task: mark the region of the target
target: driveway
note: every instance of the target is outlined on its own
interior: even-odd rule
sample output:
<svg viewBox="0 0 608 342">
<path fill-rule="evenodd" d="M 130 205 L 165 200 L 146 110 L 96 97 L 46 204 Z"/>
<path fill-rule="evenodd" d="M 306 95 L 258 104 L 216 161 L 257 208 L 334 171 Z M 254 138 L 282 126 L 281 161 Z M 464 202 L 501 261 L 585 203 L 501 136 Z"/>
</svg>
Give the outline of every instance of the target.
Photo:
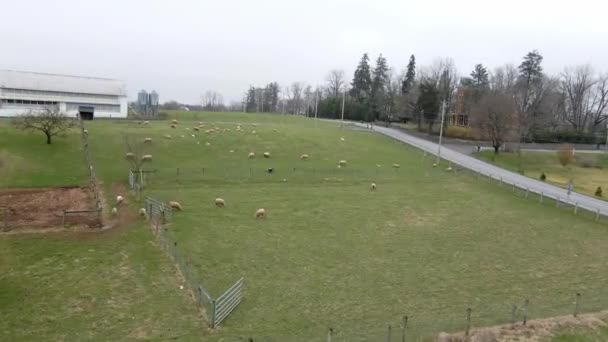
<svg viewBox="0 0 608 342">
<path fill-rule="evenodd" d="M 456 151 L 448 147 L 442 146 L 441 151 L 441 158 L 481 174 L 503 182 L 539 194 L 575 206 L 600 214 L 604 216 L 608 216 L 608 202 L 574 192 L 568 195 L 567 190 L 506 170 Z M 438 144 L 419 138 L 396 129 L 374 126 L 374 131 L 388 136 L 418 148 L 431 154 L 436 155 L 438 151 Z M 365 124 L 357 123 L 353 123 L 360 127 L 365 127 Z"/>
</svg>

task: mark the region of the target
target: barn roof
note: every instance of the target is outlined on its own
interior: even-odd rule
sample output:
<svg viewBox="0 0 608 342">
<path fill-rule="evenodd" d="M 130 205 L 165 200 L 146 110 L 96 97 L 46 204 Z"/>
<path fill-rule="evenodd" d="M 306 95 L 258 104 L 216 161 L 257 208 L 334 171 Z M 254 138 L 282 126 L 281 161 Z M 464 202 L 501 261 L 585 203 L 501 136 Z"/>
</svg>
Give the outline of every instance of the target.
<svg viewBox="0 0 608 342">
<path fill-rule="evenodd" d="M 94 94 L 105 95 L 126 96 L 125 83 L 119 80 L 103 78 L 76 76 L 55 74 L 32 72 L 9 70 L 0 70 L 0 88 L 5 88 L 22 89 L 43 91 L 64 92 Z"/>
</svg>

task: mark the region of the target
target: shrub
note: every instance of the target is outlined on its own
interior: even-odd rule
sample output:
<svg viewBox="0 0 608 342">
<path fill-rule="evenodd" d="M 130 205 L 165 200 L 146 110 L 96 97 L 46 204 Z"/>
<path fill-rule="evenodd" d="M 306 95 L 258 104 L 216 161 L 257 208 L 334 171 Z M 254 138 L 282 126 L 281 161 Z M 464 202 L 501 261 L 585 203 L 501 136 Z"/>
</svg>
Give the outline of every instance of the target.
<svg viewBox="0 0 608 342">
<path fill-rule="evenodd" d="M 452 126 L 448 126 L 444 134 L 448 137 L 456 138 L 461 139 L 472 139 L 472 134 L 471 129 L 466 127 Z"/>
<path fill-rule="evenodd" d="M 557 152 L 558 159 L 561 165 L 565 167 L 566 166 L 572 163 L 572 162 L 574 158 L 574 151 L 572 146 L 568 144 L 562 144 Z"/>
<path fill-rule="evenodd" d="M 545 180 L 546 182 L 546 174 L 543 172 L 542 172 L 539 178 L 540 180 L 544 182 Z"/>
<path fill-rule="evenodd" d="M 597 167 L 597 160 L 593 156 L 585 155 L 577 155 L 575 158 L 578 165 L 584 168 L 588 168 Z"/>
<path fill-rule="evenodd" d="M 595 192 L 595 196 L 600 197 L 602 197 L 602 190 L 601 186 L 598 186 Z"/>
</svg>

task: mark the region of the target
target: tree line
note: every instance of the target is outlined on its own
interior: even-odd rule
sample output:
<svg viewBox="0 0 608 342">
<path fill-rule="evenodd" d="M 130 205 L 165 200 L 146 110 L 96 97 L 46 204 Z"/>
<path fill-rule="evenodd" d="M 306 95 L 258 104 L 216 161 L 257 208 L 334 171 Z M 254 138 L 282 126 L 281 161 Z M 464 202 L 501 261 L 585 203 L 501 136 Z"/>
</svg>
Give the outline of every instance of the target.
<svg viewBox="0 0 608 342">
<path fill-rule="evenodd" d="M 462 114 L 467 116 L 469 125 L 475 130 L 478 138 L 492 141 L 497 151 L 506 141 L 550 141 L 563 140 L 575 142 L 599 142 L 601 136 L 605 134 L 608 102 L 608 74 L 596 73 L 590 65 L 567 67 L 558 75 L 549 75 L 543 71 L 543 56 L 536 49 L 524 55 L 518 67 L 508 63 L 491 69 L 479 62 L 466 76 L 459 73 L 452 58 L 437 58 L 429 65 L 417 67 L 415 55 L 411 55 L 402 71 L 390 67 L 385 57 L 381 53 L 375 60 L 372 67 L 368 53 L 362 54 L 351 80 L 347 81 L 343 70 L 335 69 L 328 72 L 323 85 L 314 87 L 298 81 L 282 88 L 277 82 L 271 82 L 262 87 L 251 86 L 245 93 L 240 110 L 248 112 L 269 112 L 315 116 L 323 118 L 340 118 L 344 101 L 344 119 L 366 121 L 406 121 L 416 124 L 418 129 L 431 132 L 437 128 L 443 103 L 448 114 Z"/>
</svg>

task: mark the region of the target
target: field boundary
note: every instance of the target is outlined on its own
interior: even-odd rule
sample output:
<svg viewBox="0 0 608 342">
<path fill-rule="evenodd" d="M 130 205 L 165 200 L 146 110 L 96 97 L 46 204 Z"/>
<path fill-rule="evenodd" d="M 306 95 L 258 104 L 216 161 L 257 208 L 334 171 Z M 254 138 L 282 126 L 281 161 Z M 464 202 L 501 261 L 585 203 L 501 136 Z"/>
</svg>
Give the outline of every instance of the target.
<svg viewBox="0 0 608 342">
<path fill-rule="evenodd" d="M 167 228 L 162 225 L 170 223 L 172 210 L 170 206 L 162 202 L 146 196 L 145 203 L 146 217 L 150 222 L 153 233 L 159 241 L 160 246 L 168 255 L 177 266 L 179 271 L 183 277 L 197 304 L 202 310 L 210 328 L 215 328 L 221 324 L 237 306 L 241 303 L 244 278 L 242 277 L 226 290 L 222 295 L 215 299 L 196 276 L 196 272 L 192 270 L 192 264 L 189 258 L 185 257 L 178 248 L 178 243 L 167 234 Z"/>
</svg>

